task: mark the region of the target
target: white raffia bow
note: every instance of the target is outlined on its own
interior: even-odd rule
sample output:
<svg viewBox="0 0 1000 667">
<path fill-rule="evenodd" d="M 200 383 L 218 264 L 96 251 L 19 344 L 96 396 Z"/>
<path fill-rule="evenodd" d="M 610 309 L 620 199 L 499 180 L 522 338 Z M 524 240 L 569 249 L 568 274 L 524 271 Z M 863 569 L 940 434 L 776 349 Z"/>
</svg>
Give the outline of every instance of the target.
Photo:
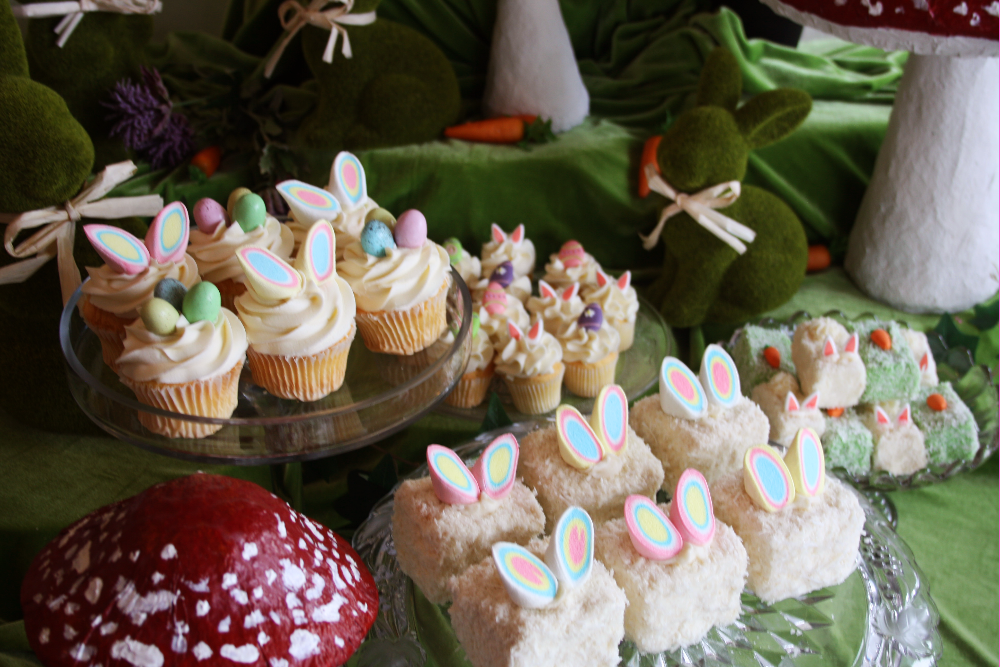
<svg viewBox="0 0 1000 667">
<path fill-rule="evenodd" d="M 739 181 L 724 182 L 690 195 L 676 191 L 657 173 L 654 165 L 648 163 L 645 167 L 645 172 L 650 189 L 673 201 L 673 203 L 664 208 L 657 225 L 649 236 L 641 236 L 645 250 L 651 250 L 657 243 L 665 223 L 669 218 L 683 211 L 687 213 L 703 227 L 740 254 L 746 253 L 747 247 L 741 240 L 752 243 L 757 233 L 714 209 L 729 207 L 741 194 L 741 185 Z"/>
<path fill-rule="evenodd" d="M 154 216 L 163 208 L 163 199 L 158 195 L 114 198 L 98 201 L 119 184 L 129 179 L 138 170 L 130 160 L 107 166 L 93 181 L 84 187 L 78 195 L 62 205 L 18 214 L 0 213 L 0 223 L 7 225 L 3 244 L 10 255 L 23 260 L 0 269 L 0 284 L 20 283 L 28 279 L 53 257 L 57 258 L 62 297 L 64 305 L 82 281 L 73 256 L 76 222 L 82 218 L 115 219 L 133 216 Z M 21 231 L 45 226 L 15 248 L 13 243 Z"/>
<path fill-rule="evenodd" d="M 275 51 L 269 59 L 264 72 L 265 78 L 270 78 L 284 51 L 290 42 L 303 27 L 308 24 L 331 31 L 322 58 L 324 62 L 331 64 L 338 35 L 342 38 L 342 54 L 349 59 L 353 57 L 349 38 L 345 25 L 368 25 L 376 21 L 376 12 L 372 11 L 360 14 L 349 14 L 354 4 L 354 0 L 350 0 L 329 9 L 323 9 L 332 0 L 312 0 L 308 6 L 304 6 L 296 0 L 287 0 L 279 6 L 278 15 L 286 34 Z"/>
<path fill-rule="evenodd" d="M 162 0 L 69 0 L 58 2 L 44 2 L 20 5 L 11 7 L 15 16 L 26 18 L 40 18 L 54 16 L 65 16 L 53 30 L 59 37 L 57 44 L 61 49 L 86 13 L 99 11 L 126 14 L 148 15 L 162 11 Z"/>
</svg>

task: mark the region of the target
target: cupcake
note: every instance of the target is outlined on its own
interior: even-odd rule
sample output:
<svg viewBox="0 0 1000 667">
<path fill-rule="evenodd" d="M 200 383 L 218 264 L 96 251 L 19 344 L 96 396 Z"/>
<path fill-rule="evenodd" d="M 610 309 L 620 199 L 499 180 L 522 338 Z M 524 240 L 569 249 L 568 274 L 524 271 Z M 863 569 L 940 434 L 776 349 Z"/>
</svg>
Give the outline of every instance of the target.
<svg viewBox="0 0 1000 667">
<path fill-rule="evenodd" d="M 285 224 L 293 232 L 294 246 L 292 257 L 296 256 L 310 229 L 317 221 L 324 220 L 330 222 L 343 215 L 340 203 L 330 192 L 297 180 L 287 180 L 276 185 L 275 189 L 287 206 L 290 219 Z"/>
<path fill-rule="evenodd" d="M 531 321 L 520 300 L 508 294 L 499 283 L 491 283 L 483 296 L 483 302 L 478 311 L 481 325 L 486 334 L 497 349 L 504 347 L 510 338 L 508 323 L 513 323 L 523 330 L 527 329 Z"/>
<path fill-rule="evenodd" d="M 445 240 L 443 245 L 449 256 L 451 264 L 470 288 L 480 280 L 482 270 L 480 260 L 464 249 L 461 243 L 457 238 L 452 237 Z"/>
<path fill-rule="evenodd" d="M 631 285 L 631 272 L 627 271 L 616 281 L 598 268 L 596 285 L 589 285 L 583 292 L 582 297 L 585 303 L 595 303 L 601 306 L 605 320 L 618 331 L 621 341 L 619 351 L 623 352 L 632 346 L 634 339 L 635 323 L 639 305 L 636 291 Z"/>
<path fill-rule="evenodd" d="M 567 389 L 579 396 L 595 398 L 603 387 L 614 383 L 620 338 L 618 332 L 604 320 L 601 308 L 597 303 L 587 305 L 577 320 L 560 333 L 558 340 L 563 350 L 563 358 L 566 368 L 564 379 Z"/>
<path fill-rule="evenodd" d="M 536 252 L 533 244 L 530 240 L 525 238 L 523 224 L 518 226 L 509 236 L 498 226 L 494 223 L 491 227 L 491 241 L 482 246 L 481 257 L 482 275 L 490 275 L 504 261 L 512 262 L 516 277 L 526 276 L 530 277 L 533 272 L 536 259 Z"/>
<path fill-rule="evenodd" d="M 480 325 L 479 314 L 473 313 L 470 335 L 472 340 L 472 347 L 470 357 L 463 374 L 453 391 L 445 398 L 445 402 L 453 406 L 463 408 L 471 408 L 477 406 L 484 400 L 494 376 L 495 366 L 493 362 L 494 356 L 494 348 L 488 336 Z"/>
<path fill-rule="evenodd" d="M 154 297 L 142 306 L 139 319 L 127 327 L 123 353 L 118 360 L 118 371 L 123 383 L 134 391 L 140 402 L 164 410 L 189 415 L 220 418 L 229 418 L 237 406 L 239 377 L 247 347 L 246 331 L 235 314 L 221 306 L 221 296 L 214 284 L 203 282 L 195 285 L 183 296 L 181 313 L 167 300 Z M 201 438 L 219 431 L 223 425 L 196 422 L 155 415 L 140 410 L 138 420 L 150 431 L 172 438 Z"/>
<path fill-rule="evenodd" d="M 545 332 L 540 321 L 536 321 L 528 332 L 524 333 L 517 325 L 510 323 L 510 339 L 494 359 L 496 371 L 503 379 L 510 392 L 516 408 L 523 413 L 540 414 L 553 410 L 559 405 L 563 377 L 565 370 L 562 360 L 562 349 L 554 336 Z"/>
<path fill-rule="evenodd" d="M 154 296 L 155 287 L 165 279 L 174 279 L 186 289 L 200 281 L 195 260 L 187 254 L 189 221 L 188 212 L 182 203 L 176 202 L 167 206 L 155 217 L 144 242 L 121 229 L 105 225 L 85 225 L 83 230 L 105 264 L 98 268 L 86 267 L 90 279 L 82 285 L 81 314 L 88 326 L 100 338 L 104 362 L 117 372 L 117 360 L 123 349 L 127 326 L 139 318 L 139 308 Z"/>
<path fill-rule="evenodd" d="M 575 240 L 570 240 L 563 244 L 559 252 L 551 255 L 550 260 L 545 266 L 544 280 L 554 287 L 559 288 L 565 287 L 575 282 L 580 283 L 582 290 L 591 285 L 596 285 L 597 281 L 596 273 L 600 266 L 592 256 L 584 251 L 583 246 Z"/>
<path fill-rule="evenodd" d="M 338 253 L 338 262 L 342 260 L 342 253 L 352 242 L 360 239 L 361 232 L 371 213 L 376 210 L 380 210 L 382 214 L 377 218 L 386 223 L 385 216 L 391 217 L 385 209 L 380 209 L 377 203 L 368 196 L 365 171 L 357 157 L 350 152 L 342 151 L 335 158 L 332 164 L 329 182 L 326 188 L 340 203 L 341 213 L 330 221 L 336 234 Z"/>
<path fill-rule="evenodd" d="M 531 295 L 531 280 L 526 276 L 516 276 L 512 262 L 508 260 L 499 264 L 488 277 L 469 284 L 474 307 L 481 305 L 486 292 L 489 286 L 494 283 L 498 284 L 505 292 L 519 301 L 523 304 Z"/>
<path fill-rule="evenodd" d="M 293 231 L 273 217 L 267 215 L 263 198 L 242 188 L 231 193 L 228 215 L 216 201 L 209 199 L 202 199 L 195 205 L 194 216 L 198 229 L 191 231 L 190 254 L 194 257 L 202 279 L 212 282 L 217 286 L 222 296 L 222 305 L 228 309 L 234 309 L 234 299 L 246 291 L 245 276 L 236 255 L 237 250 L 249 245 L 265 248 L 285 260 L 290 258 L 294 245 Z"/>
<path fill-rule="evenodd" d="M 239 250 L 238 257 L 247 278 L 248 291 L 236 299 L 237 312 L 246 329 L 249 344 L 248 359 L 254 382 L 276 396 L 303 401 L 315 401 L 340 388 L 344 380 L 348 355 L 355 333 L 355 299 L 350 287 L 334 271 L 334 231 L 328 222 L 321 221 L 314 225 L 302 246 L 295 269 L 265 249 L 248 247 Z"/>
<path fill-rule="evenodd" d="M 529 298 L 526 307 L 533 319 L 541 319 L 545 330 L 553 335 L 557 335 L 577 319 L 584 310 L 584 303 L 579 294 L 579 283 L 573 283 L 560 291 L 550 285 L 544 280 L 539 280 L 539 296 Z"/>
<path fill-rule="evenodd" d="M 357 305 L 357 326 L 368 349 L 375 352 L 403 355 L 411 355 L 427 347 L 437 340 L 447 325 L 445 309 L 451 264 L 444 248 L 426 239 L 426 219 L 419 211 L 409 210 L 401 215 L 393 230 L 377 219 L 366 223 L 360 239 L 349 244 L 337 269 L 355 293 Z"/>
</svg>

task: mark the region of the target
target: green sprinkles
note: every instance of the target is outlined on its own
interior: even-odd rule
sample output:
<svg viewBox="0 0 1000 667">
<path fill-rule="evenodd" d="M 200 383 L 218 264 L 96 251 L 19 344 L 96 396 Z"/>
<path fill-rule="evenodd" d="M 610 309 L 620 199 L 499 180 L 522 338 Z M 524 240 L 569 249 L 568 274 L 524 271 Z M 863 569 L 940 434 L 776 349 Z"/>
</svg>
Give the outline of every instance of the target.
<svg viewBox="0 0 1000 667">
<path fill-rule="evenodd" d="M 840 417 L 827 417 L 826 422 L 826 429 L 821 439 L 825 452 L 827 468 L 842 468 L 852 475 L 868 473 L 871 468 L 871 461 L 874 445 L 872 434 L 859 418 L 854 410 L 846 410 Z"/>
<path fill-rule="evenodd" d="M 791 337 L 782 330 L 750 325 L 746 325 L 732 349 L 732 357 L 739 373 L 743 394 L 749 397 L 754 387 L 769 381 L 781 370 L 795 375 L 796 371 L 791 359 Z M 780 353 L 781 360 L 778 368 L 773 368 L 764 357 L 764 349 L 768 347 L 775 347 Z"/>
<path fill-rule="evenodd" d="M 941 464 L 972 459 L 979 449 L 978 430 L 973 414 L 956 393 L 948 381 L 932 387 L 921 387 L 916 398 L 911 405 L 913 421 L 924 434 L 928 460 L 932 464 Z M 930 408 L 927 403 L 928 396 L 936 393 L 944 397 L 947 402 L 947 408 L 939 412 Z"/>
<path fill-rule="evenodd" d="M 865 390 L 859 400 L 860 403 L 873 403 L 890 400 L 909 400 L 914 396 L 918 388 L 921 374 L 910 347 L 898 323 L 875 320 L 867 320 L 850 325 L 850 330 L 859 334 L 859 354 L 865 365 L 867 377 Z M 884 350 L 871 341 L 871 333 L 876 329 L 884 329 L 892 338 L 892 349 Z"/>
</svg>

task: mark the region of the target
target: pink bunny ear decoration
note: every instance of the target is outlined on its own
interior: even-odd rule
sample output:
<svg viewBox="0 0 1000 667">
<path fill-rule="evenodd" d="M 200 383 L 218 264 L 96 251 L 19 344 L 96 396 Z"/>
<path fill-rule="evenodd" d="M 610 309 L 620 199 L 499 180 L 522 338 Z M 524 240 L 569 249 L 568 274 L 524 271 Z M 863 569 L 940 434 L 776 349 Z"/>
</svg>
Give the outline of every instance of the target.
<svg viewBox="0 0 1000 667">
<path fill-rule="evenodd" d="M 878 424 L 883 424 L 885 425 L 890 424 L 890 420 L 886 412 L 880 407 L 876 407 L 876 420 Z"/>
<path fill-rule="evenodd" d="M 300 248 L 295 260 L 295 268 L 317 284 L 322 284 L 335 274 L 335 264 L 336 240 L 334 231 L 331 223 L 325 220 L 320 220 L 313 224 Z"/>
<path fill-rule="evenodd" d="M 520 340 L 523 334 L 522 330 L 513 322 L 508 322 L 508 331 L 510 336 L 515 340 Z"/>
<path fill-rule="evenodd" d="M 833 339 L 828 336 L 824 344 L 823 351 L 824 356 L 832 356 L 836 354 L 836 348 Z"/>
<path fill-rule="evenodd" d="M 511 234 L 509 238 L 515 244 L 519 244 L 524 240 L 525 229 L 523 224 L 519 224 Z"/>
<path fill-rule="evenodd" d="M 602 269 L 598 268 L 596 272 L 596 276 L 597 282 L 599 287 L 603 287 L 608 284 L 611 280 L 610 278 Z"/>
<path fill-rule="evenodd" d="M 160 264 L 165 264 L 182 261 L 188 245 L 190 230 L 190 219 L 188 211 L 182 202 L 177 201 L 168 205 L 156 215 L 145 236 L 145 243 L 153 260 Z"/>
<path fill-rule="evenodd" d="M 786 396 L 785 403 L 785 412 L 797 412 L 800 408 L 799 403 L 795 396 L 794 396 L 793 392 L 789 391 Z"/>
<path fill-rule="evenodd" d="M 530 327 L 527 340 L 533 343 L 537 343 L 540 339 L 544 331 L 543 324 L 542 320 L 538 320 Z"/>
<path fill-rule="evenodd" d="M 911 413 L 910 406 L 907 404 L 897 418 L 897 422 L 901 425 L 907 425 L 911 423 Z"/>
<path fill-rule="evenodd" d="M 491 223 L 491 235 L 494 242 L 498 245 L 503 244 L 507 239 L 507 234 L 495 223 Z"/>
<path fill-rule="evenodd" d="M 802 404 L 802 408 L 810 410 L 818 409 L 819 392 L 817 391 L 812 394 L 806 398 Z"/>
<path fill-rule="evenodd" d="M 327 188 L 336 198 L 344 210 L 351 211 L 357 208 L 368 198 L 365 172 L 358 158 L 349 152 L 343 151 L 336 156 L 331 169 L 330 181 Z"/>
<path fill-rule="evenodd" d="M 555 299 L 559 297 L 556 291 L 553 287 L 543 280 L 539 280 L 539 293 L 542 298 L 550 299 L 548 298 Z"/>
<path fill-rule="evenodd" d="M 631 281 L 631 271 L 627 271 L 618 279 L 617 284 L 620 290 L 623 291 L 627 290 L 630 285 Z"/>
<path fill-rule="evenodd" d="M 848 340 L 844 347 L 844 353 L 856 353 L 858 350 L 859 337 L 857 333 L 854 333 Z"/>
<path fill-rule="evenodd" d="M 927 370 L 929 364 L 928 353 L 925 352 L 921 359 L 919 363 L 919 367 L 921 371 Z"/>
<path fill-rule="evenodd" d="M 275 189 L 287 204 L 293 216 L 299 223 L 307 225 L 320 220 L 333 220 L 341 211 L 341 206 L 339 201 L 334 195 L 327 191 L 297 180 L 288 180 L 278 183 Z"/>
<path fill-rule="evenodd" d="M 97 253 L 111 269 L 120 274 L 129 275 L 135 275 L 146 269 L 150 262 L 150 256 L 146 245 L 133 235 L 121 229 L 112 226 L 100 224 L 84 225 L 84 232 Z"/>
<path fill-rule="evenodd" d="M 562 298 L 565 301 L 569 301 L 578 295 L 580 286 L 579 283 L 574 283 L 563 291 Z"/>
</svg>

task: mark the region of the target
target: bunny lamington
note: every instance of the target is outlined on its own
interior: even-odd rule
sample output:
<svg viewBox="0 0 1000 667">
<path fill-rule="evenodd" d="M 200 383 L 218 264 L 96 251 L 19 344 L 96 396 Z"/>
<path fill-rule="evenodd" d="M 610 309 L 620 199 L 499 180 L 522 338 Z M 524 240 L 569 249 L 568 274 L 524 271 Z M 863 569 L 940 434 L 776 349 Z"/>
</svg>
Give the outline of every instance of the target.
<svg viewBox="0 0 1000 667">
<path fill-rule="evenodd" d="M 865 390 L 867 379 L 866 367 L 859 354 L 859 335 L 850 334 L 844 326 L 830 318 L 822 317 L 805 322 L 796 328 L 792 343 L 792 356 L 803 394 L 820 393 L 819 408 L 851 407 L 858 404 Z"/>
</svg>

